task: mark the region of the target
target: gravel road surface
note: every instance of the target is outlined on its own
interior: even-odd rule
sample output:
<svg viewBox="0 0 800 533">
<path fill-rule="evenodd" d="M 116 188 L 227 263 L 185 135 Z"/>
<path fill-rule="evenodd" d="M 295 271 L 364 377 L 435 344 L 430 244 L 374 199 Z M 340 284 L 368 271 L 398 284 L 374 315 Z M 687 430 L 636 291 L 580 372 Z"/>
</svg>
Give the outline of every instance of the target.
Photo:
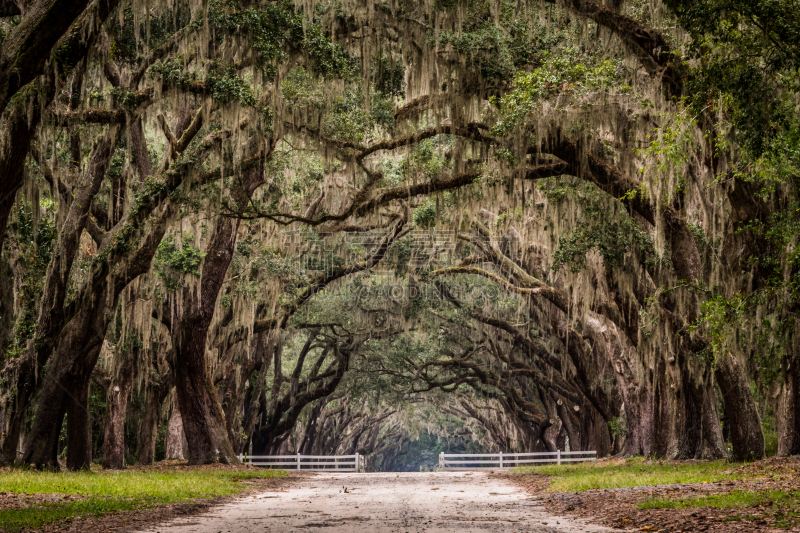
<svg viewBox="0 0 800 533">
<path fill-rule="evenodd" d="M 214 508 L 206 514 L 178 519 L 144 530 L 150 533 L 191 533 L 301 532 L 350 533 L 387 532 L 422 532 L 453 533 L 469 531 L 560 533 L 594 533 L 616 531 L 606 528 L 586 524 L 586 521 L 548 515 L 539 502 L 504 480 L 493 478 L 483 472 L 388 473 L 323 473 L 301 477 L 284 491 L 255 494 Z"/>
</svg>

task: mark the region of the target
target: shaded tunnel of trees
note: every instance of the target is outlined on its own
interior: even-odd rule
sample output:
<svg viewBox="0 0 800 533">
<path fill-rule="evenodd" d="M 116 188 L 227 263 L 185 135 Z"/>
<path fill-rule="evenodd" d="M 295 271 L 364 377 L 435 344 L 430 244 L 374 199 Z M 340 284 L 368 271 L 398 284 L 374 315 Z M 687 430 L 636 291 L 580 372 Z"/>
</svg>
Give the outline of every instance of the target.
<svg viewBox="0 0 800 533">
<path fill-rule="evenodd" d="M 238 454 L 363 454 L 370 470 L 417 470 L 434 467 L 439 452 L 597 450 L 599 455 L 739 460 L 800 454 L 800 197 L 800 13 L 794 0 L 499 0 L 293 2 L 289 0 L 0 0 L 0 350 L 0 463 L 79 471 L 97 462 L 112 470 L 169 458 L 196 463 L 238 463 Z"/>
</svg>

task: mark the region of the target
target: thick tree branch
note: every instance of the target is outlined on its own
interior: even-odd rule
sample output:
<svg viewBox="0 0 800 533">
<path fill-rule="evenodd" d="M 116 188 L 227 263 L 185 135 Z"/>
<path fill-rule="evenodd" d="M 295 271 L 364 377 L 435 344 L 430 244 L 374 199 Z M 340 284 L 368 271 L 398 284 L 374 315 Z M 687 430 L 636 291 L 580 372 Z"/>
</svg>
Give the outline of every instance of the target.
<svg viewBox="0 0 800 533">
<path fill-rule="evenodd" d="M 669 97 L 682 97 L 683 86 L 682 79 L 673 50 L 662 34 L 646 25 L 605 5 L 597 0 L 546 0 L 547 3 L 564 5 L 575 12 L 592 20 L 598 24 L 609 29 L 619 37 L 627 49 L 637 57 L 647 72 L 653 77 L 659 77 Z"/>
<path fill-rule="evenodd" d="M 24 86 L 43 73 L 52 49 L 74 22 L 84 12 L 90 0 L 36 0 L 30 4 L 19 25 L 13 29 L 3 43 L 3 49 L 0 55 L 0 113 L 4 110 L 14 95 Z M 118 0 L 108 0 L 107 3 L 116 4 Z"/>
</svg>

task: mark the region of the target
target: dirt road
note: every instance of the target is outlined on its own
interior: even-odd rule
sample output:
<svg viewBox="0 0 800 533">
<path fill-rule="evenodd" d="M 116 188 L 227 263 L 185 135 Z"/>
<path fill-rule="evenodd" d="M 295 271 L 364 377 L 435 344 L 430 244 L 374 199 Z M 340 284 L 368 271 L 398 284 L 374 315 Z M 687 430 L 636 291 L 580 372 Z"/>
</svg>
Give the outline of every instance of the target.
<svg viewBox="0 0 800 533">
<path fill-rule="evenodd" d="M 449 472 L 445 473 L 411 473 L 321 474 L 301 478 L 283 492 L 267 492 L 243 498 L 215 508 L 206 514 L 179 519 L 144 530 L 151 533 L 220 533 L 317 531 L 328 533 L 407 532 L 425 532 L 452 533 L 470 531 L 559 533 L 608 532 L 613 530 L 597 526 L 586 525 L 586 521 L 548 515 L 538 502 L 504 480 L 492 478 L 482 472 Z"/>
</svg>

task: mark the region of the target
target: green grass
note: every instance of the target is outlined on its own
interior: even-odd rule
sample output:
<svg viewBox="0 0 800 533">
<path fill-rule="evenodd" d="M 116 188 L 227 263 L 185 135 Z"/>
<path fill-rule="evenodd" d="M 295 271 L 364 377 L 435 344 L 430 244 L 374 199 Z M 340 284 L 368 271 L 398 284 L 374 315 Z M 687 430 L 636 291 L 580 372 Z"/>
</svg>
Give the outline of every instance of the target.
<svg viewBox="0 0 800 533">
<path fill-rule="evenodd" d="M 107 513 L 140 509 L 155 506 L 157 502 L 145 499 L 135 499 L 103 498 L 94 497 L 83 500 L 61 503 L 51 503 L 16 509 L 0 509 L 0 531 L 14 532 L 23 529 L 36 529 L 56 521 L 71 518 L 93 516 L 100 516 Z"/>
<path fill-rule="evenodd" d="M 639 504 L 640 509 L 684 508 L 701 507 L 730 508 L 740 508 L 762 506 L 800 508 L 800 492 L 774 491 L 751 492 L 743 491 L 734 491 L 727 494 L 716 494 L 693 498 L 652 498 Z"/>
<path fill-rule="evenodd" d="M 197 470 L 180 471 L 150 471 L 57 473 L 21 470 L 13 470 L 0 473 L 0 491 L 16 493 L 41 494 L 65 494 L 82 496 L 86 499 L 57 503 L 44 503 L 21 509 L 0 509 L 0 531 L 11 532 L 26 528 L 36 528 L 58 520 L 72 517 L 99 516 L 106 513 L 139 509 L 170 503 L 187 502 L 194 499 L 233 495 L 247 488 L 239 481 L 247 479 L 285 476 L 286 472 L 275 470 Z"/>
<path fill-rule="evenodd" d="M 788 491 L 768 490 L 759 492 L 736 491 L 726 494 L 717 494 L 691 498 L 655 498 L 649 499 L 638 505 L 639 509 L 673 509 L 703 507 L 726 508 L 750 508 L 752 511 L 728 517 L 728 521 L 737 521 L 760 520 L 766 517 L 774 519 L 774 527 L 781 528 L 791 528 L 796 526 L 800 517 L 800 491 Z"/>
<path fill-rule="evenodd" d="M 656 485 L 696 483 L 711 482 L 749 477 L 744 473 L 733 470 L 739 465 L 723 461 L 671 464 L 664 462 L 651 462 L 638 458 L 624 461 L 604 462 L 590 462 L 559 466 L 553 465 L 519 468 L 517 472 L 532 472 L 551 475 L 550 490 L 556 492 L 574 492 L 595 489 L 615 488 Z"/>
</svg>

